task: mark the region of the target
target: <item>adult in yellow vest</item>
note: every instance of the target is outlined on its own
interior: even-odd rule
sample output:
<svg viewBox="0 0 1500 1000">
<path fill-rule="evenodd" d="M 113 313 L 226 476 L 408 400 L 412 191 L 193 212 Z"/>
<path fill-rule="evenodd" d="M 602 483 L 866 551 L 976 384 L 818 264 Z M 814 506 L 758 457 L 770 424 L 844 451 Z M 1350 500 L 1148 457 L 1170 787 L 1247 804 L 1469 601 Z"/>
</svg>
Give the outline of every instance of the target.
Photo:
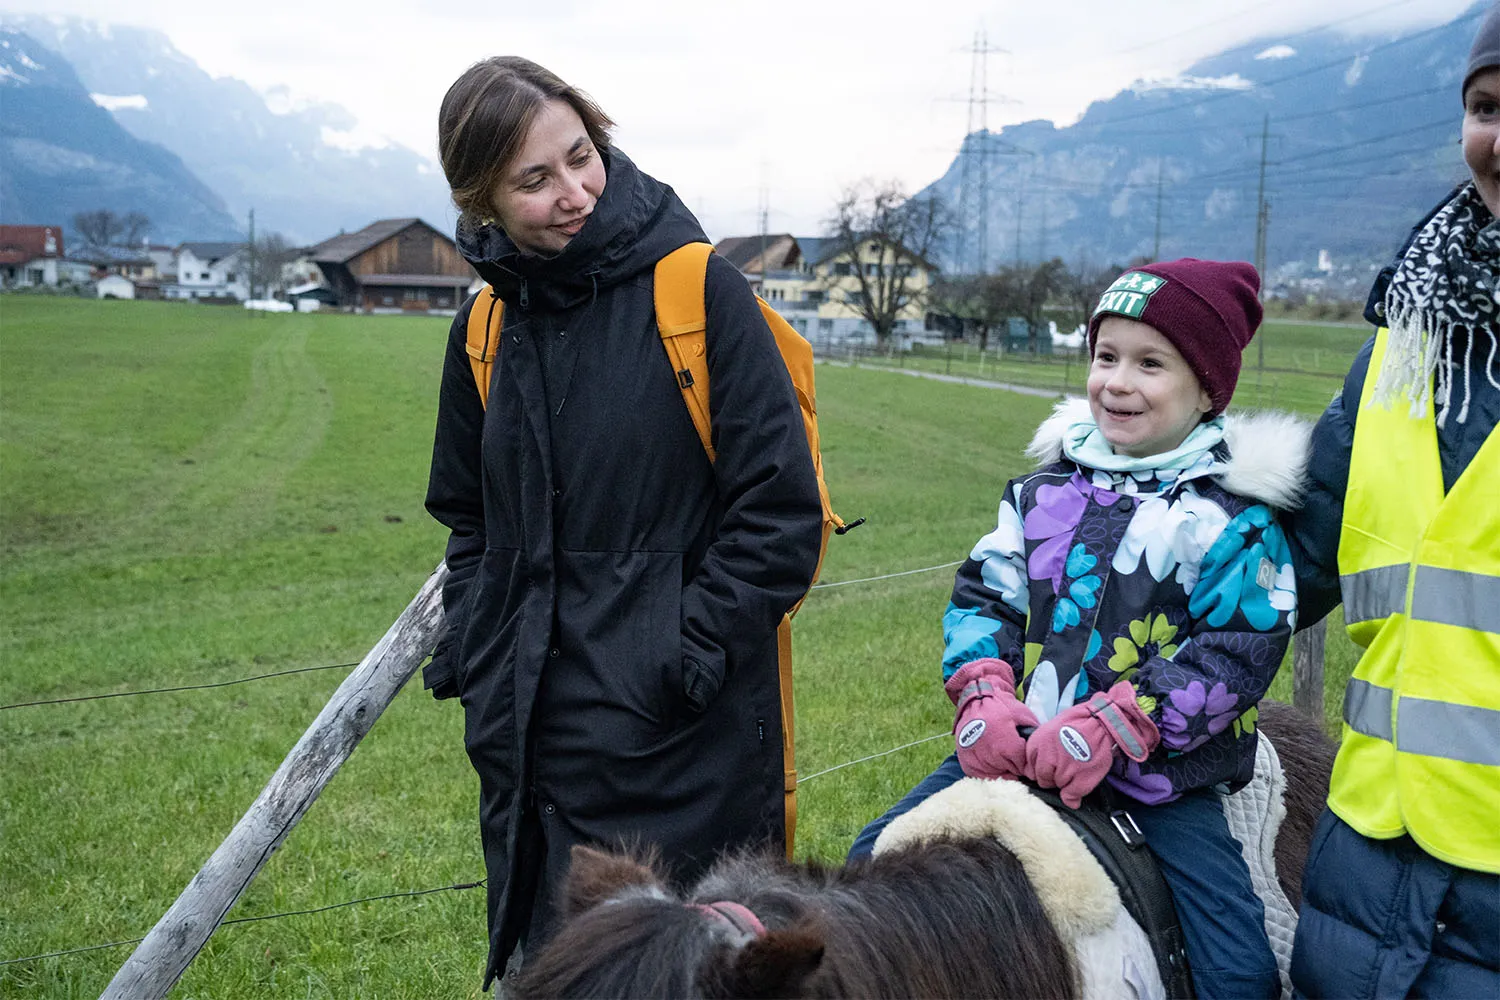
<svg viewBox="0 0 1500 1000">
<path fill-rule="evenodd" d="M 1289 524 L 1305 624 L 1316 620 L 1341 598 L 1348 632 L 1363 652 L 1345 694 L 1343 735 L 1325 814 L 1311 844 L 1292 966 L 1293 988 L 1303 997 L 1500 997 L 1500 501 L 1500 365 L 1497 361 L 1500 267 L 1500 5 L 1494 5 L 1481 23 L 1462 82 L 1464 156 L 1472 176 L 1416 228 L 1401 254 L 1375 285 L 1366 314 L 1379 328 L 1315 430 L 1310 468 L 1314 481 L 1307 505 Z"/>
<path fill-rule="evenodd" d="M 781 843 L 786 833 L 777 625 L 811 583 L 822 539 L 822 506 L 799 403 L 775 340 L 742 274 L 716 255 L 701 272 L 714 459 L 710 462 L 664 352 L 652 293 L 657 263 L 683 246 L 706 241 L 701 226 L 670 188 L 642 172 L 610 140 L 611 122 L 591 100 L 534 62 L 506 56 L 480 62 L 461 75 L 444 97 L 439 116 L 439 153 L 459 210 L 458 247 L 504 304 L 501 341 L 481 400 L 466 342 L 470 312 L 500 307 L 493 295 L 467 301 L 455 317 L 446 348 L 427 508 L 450 532 L 444 606 L 449 625 L 424 676 L 437 697 L 458 696 L 465 712 L 465 745 L 479 777 L 481 835 L 488 877 L 490 948 L 485 985 L 514 957 L 538 948 L 552 928 L 558 888 L 574 844 L 649 843 L 678 878 L 693 879 L 726 847 Z"/>
</svg>

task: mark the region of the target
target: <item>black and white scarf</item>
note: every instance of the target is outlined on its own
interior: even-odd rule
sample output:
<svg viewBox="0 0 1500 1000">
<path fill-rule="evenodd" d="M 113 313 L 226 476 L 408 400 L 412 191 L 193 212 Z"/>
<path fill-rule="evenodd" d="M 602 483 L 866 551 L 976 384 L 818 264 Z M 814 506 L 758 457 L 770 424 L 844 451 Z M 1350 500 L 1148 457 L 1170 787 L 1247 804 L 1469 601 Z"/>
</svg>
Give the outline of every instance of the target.
<svg viewBox="0 0 1500 1000">
<path fill-rule="evenodd" d="M 1443 427 L 1451 407 L 1455 365 L 1453 356 L 1455 331 L 1463 331 L 1463 401 L 1456 418 L 1461 424 L 1467 419 L 1470 394 L 1470 359 L 1474 350 L 1489 341 L 1485 375 L 1496 388 L 1495 354 L 1500 342 L 1500 224 L 1486 208 L 1472 182 L 1463 186 L 1422 228 L 1399 263 L 1385 296 L 1385 316 L 1389 330 L 1387 350 L 1375 387 L 1374 400 L 1388 406 L 1402 393 L 1409 397 L 1412 416 L 1423 416 L 1434 397 L 1440 410 L 1436 422 Z"/>
</svg>

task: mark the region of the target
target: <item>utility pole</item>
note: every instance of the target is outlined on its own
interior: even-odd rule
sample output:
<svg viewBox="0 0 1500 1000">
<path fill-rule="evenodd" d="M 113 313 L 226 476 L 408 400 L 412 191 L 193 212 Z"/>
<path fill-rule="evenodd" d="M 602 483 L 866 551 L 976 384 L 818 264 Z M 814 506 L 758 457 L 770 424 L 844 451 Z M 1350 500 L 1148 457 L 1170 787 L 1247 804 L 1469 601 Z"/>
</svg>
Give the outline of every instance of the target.
<svg viewBox="0 0 1500 1000">
<path fill-rule="evenodd" d="M 1024 207 L 1025 186 L 1028 172 L 1023 168 L 1017 190 L 1017 214 L 1015 244 L 1015 266 L 1019 268 L 1022 258 L 1022 222 Z"/>
<path fill-rule="evenodd" d="M 1263 121 L 1262 143 L 1258 183 L 1255 256 L 1254 262 L 1260 281 L 1260 291 L 1259 296 L 1263 301 L 1264 293 L 1266 258 L 1266 242 L 1269 213 L 1269 207 L 1265 199 L 1265 178 L 1269 133 L 1269 115 L 1265 114 Z M 1263 377 L 1265 362 L 1264 350 L 1265 338 L 1261 337 L 1258 348 L 1258 367 Z"/>
<path fill-rule="evenodd" d="M 1040 232 L 1038 248 L 1038 262 L 1043 264 L 1046 260 L 1047 222 L 1047 202 L 1044 191 L 1041 201 L 1041 211 Z"/>
<path fill-rule="evenodd" d="M 769 293 L 767 282 L 768 263 L 767 259 L 769 214 L 769 186 L 765 181 L 763 172 L 763 180 L 759 195 L 760 255 L 761 285 L 759 294 L 763 298 L 767 298 Z M 763 171 L 766 166 L 763 162 Z"/>
<path fill-rule="evenodd" d="M 248 267 L 247 276 L 248 298 L 253 301 L 255 297 L 255 234 L 254 211 L 253 206 L 249 211 L 249 220 Z"/>
<path fill-rule="evenodd" d="M 1153 261 L 1160 261 L 1162 203 L 1163 183 L 1162 161 L 1158 161 L 1158 176 L 1156 205 L 1155 232 L 1152 257 Z"/>
</svg>

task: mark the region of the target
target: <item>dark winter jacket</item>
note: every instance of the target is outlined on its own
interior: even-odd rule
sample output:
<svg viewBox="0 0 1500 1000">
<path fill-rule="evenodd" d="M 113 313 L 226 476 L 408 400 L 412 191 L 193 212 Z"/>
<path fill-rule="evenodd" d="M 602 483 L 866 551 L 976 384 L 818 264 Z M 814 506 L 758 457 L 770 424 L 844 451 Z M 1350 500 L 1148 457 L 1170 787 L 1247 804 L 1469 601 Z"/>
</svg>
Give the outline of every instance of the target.
<svg viewBox="0 0 1500 1000">
<path fill-rule="evenodd" d="M 1045 464 L 1006 485 L 996 529 L 977 542 L 958 574 L 944 621 L 946 677 L 974 658 L 998 657 L 1011 665 L 1024 702 L 1043 721 L 1121 680 L 1129 680 L 1161 733 L 1161 747 L 1141 764 L 1118 757 L 1108 782 L 1135 800 L 1156 805 L 1222 782 L 1242 786 L 1254 773 L 1257 707 L 1285 655 L 1297 612 L 1289 552 L 1272 510 L 1296 503 L 1307 441 L 1306 424 L 1280 414 L 1223 417 L 1199 427 L 1172 455 L 1132 462 L 1111 454 L 1091 416 L 1086 399 L 1062 403 L 1038 431 L 1029 453 Z"/>
<path fill-rule="evenodd" d="M 1367 839 L 1326 809 L 1311 840 L 1290 975 L 1299 998 L 1380 998 L 1425 997 L 1458 1000 L 1500 996 L 1500 877 L 1454 867 L 1427 855 L 1408 835 L 1391 840 Z"/>
<path fill-rule="evenodd" d="M 820 544 L 821 506 L 801 418 L 788 374 L 745 280 L 727 261 L 711 257 L 706 281 L 707 347 L 716 463 L 706 458 L 660 341 L 653 309 L 653 268 L 661 256 L 705 236 L 678 198 L 616 150 L 604 153 L 608 181 L 591 217 L 562 253 L 550 258 L 524 255 L 494 226 L 460 232 L 460 250 L 505 301 L 504 327 L 485 412 L 464 349 L 470 299 L 454 319 L 446 355 L 427 507 L 451 531 L 444 605 L 449 625 L 424 677 L 439 698 L 457 693 L 465 709 L 467 749 L 481 780 L 481 831 L 488 875 L 491 950 L 486 982 L 521 941 L 531 950 L 549 933 L 554 896 L 574 844 L 640 841 L 657 845 L 678 875 L 691 878 L 728 846 L 783 838 L 783 776 L 775 627 L 811 582 Z"/>
</svg>

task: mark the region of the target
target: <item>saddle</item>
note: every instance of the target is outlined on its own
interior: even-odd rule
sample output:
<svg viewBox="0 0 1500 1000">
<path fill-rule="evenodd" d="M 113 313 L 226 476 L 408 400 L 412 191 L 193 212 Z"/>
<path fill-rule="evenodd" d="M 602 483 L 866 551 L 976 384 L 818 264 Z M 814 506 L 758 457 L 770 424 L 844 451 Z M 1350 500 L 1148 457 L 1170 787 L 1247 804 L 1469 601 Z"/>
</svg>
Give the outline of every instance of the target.
<svg viewBox="0 0 1500 1000">
<path fill-rule="evenodd" d="M 994 836 L 1017 856 L 1063 939 L 1072 945 L 1084 979 L 1084 997 L 1193 998 L 1191 979 L 1182 934 L 1169 890 L 1126 804 L 1091 795 L 1079 811 L 1066 808 L 1055 793 L 1014 782 L 965 778 L 892 822 L 876 843 L 876 853 L 940 837 Z M 1231 831 L 1241 843 L 1254 886 L 1265 908 L 1266 928 L 1280 968 L 1283 1000 L 1290 997 L 1289 963 L 1297 915 L 1276 880 L 1273 851 L 1283 816 L 1286 779 L 1274 748 L 1263 733 L 1258 741 L 1254 778 L 1244 789 L 1224 797 L 1224 809 Z"/>
<path fill-rule="evenodd" d="M 1089 794 L 1077 811 L 1066 806 L 1055 791 L 1027 785 L 1032 795 L 1049 805 L 1089 850 L 1118 890 L 1122 905 L 1144 932 L 1153 951 L 1166 996 L 1180 1000 L 1193 1000 L 1194 994 L 1183 934 L 1169 887 L 1125 803 L 1105 789 Z"/>
</svg>

